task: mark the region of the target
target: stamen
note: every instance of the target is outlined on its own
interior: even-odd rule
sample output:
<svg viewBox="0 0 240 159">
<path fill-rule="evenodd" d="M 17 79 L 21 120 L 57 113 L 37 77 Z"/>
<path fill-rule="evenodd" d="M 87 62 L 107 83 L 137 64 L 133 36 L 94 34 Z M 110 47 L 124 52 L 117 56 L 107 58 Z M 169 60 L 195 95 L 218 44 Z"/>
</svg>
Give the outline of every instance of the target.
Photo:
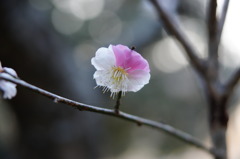
<svg viewBox="0 0 240 159">
<path fill-rule="evenodd" d="M 114 99 L 118 92 L 111 92 L 111 93 L 110 97 Z"/>
<path fill-rule="evenodd" d="M 126 79 L 127 75 L 127 74 L 126 70 L 120 67 L 113 67 L 112 79 L 116 82 L 118 83 L 121 82 L 121 81 Z"/>
<path fill-rule="evenodd" d="M 110 89 L 106 86 L 104 86 L 103 89 L 103 93 L 110 91 L 108 90 Z"/>
<path fill-rule="evenodd" d="M 118 92 L 122 91 L 122 95 L 124 95 L 127 89 L 125 84 L 128 79 L 128 72 L 127 74 L 126 69 L 124 69 L 121 67 L 120 66 L 118 67 L 114 66 L 116 67 L 112 67 L 111 78 L 111 88 L 107 87 L 103 89 L 104 92 L 107 91 L 111 90 L 111 93 L 110 98 L 111 96 L 114 100 L 115 96 L 119 93 Z M 129 67 L 128 69 L 130 69 Z"/>
</svg>

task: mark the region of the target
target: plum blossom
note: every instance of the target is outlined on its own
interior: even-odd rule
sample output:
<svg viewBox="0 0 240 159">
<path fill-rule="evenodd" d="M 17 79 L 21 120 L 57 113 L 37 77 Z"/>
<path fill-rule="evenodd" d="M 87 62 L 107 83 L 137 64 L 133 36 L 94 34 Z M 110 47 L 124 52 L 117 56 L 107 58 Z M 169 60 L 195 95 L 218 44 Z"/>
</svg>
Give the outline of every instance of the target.
<svg viewBox="0 0 240 159">
<path fill-rule="evenodd" d="M 144 85 L 149 83 L 150 77 L 150 70 L 149 65 L 146 59 L 145 59 L 138 53 L 132 49 L 130 49 L 126 46 L 122 45 L 110 45 L 108 48 L 102 47 L 97 50 L 95 56 L 91 60 L 92 65 L 97 69 L 93 76 L 96 81 L 97 86 L 103 87 L 103 93 L 110 90 L 113 97 L 120 91 L 124 94 L 129 91 L 136 92 L 140 90 Z"/>
<path fill-rule="evenodd" d="M 15 84 L 11 82 L 9 82 L 5 80 L 0 79 L 0 90 L 3 94 L 3 98 L 6 99 L 10 99 L 14 97 L 14 95 L 15 97 L 17 92 L 16 88 L 16 84 Z M 3 67 L 2 66 L 0 61 L 0 72 L 1 76 L 6 77 L 10 77 L 10 78 L 14 77 L 18 77 L 17 76 L 16 72 L 11 68 Z"/>
</svg>

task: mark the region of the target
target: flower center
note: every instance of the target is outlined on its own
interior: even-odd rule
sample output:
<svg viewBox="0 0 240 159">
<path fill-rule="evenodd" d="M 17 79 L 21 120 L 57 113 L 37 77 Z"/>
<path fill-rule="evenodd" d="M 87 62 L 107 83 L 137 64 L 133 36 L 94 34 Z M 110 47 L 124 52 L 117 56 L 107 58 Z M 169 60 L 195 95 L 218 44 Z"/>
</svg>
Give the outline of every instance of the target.
<svg viewBox="0 0 240 159">
<path fill-rule="evenodd" d="M 117 82 L 119 82 L 126 79 L 128 74 L 124 69 L 120 67 L 116 67 L 114 66 L 113 68 L 112 79 Z"/>
</svg>

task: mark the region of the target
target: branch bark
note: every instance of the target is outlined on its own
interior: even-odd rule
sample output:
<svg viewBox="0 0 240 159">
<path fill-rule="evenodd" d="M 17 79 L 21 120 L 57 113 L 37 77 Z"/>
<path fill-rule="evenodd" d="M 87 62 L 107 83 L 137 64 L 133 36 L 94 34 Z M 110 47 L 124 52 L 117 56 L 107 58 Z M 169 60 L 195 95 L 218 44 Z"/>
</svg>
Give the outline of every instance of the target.
<svg viewBox="0 0 240 159">
<path fill-rule="evenodd" d="M 136 116 L 120 111 L 119 110 L 117 114 L 114 109 L 108 109 L 77 102 L 60 96 L 52 93 L 40 88 L 30 84 L 20 79 L 5 77 L 0 74 L 0 79 L 6 80 L 16 84 L 24 87 L 39 94 L 51 99 L 56 103 L 62 103 L 70 106 L 79 110 L 80 111 L 87 111 L 107 115 L 126 120 L 127 121 L 135 123 L 140 126 L 142 125 L 145 126 L 153 128 L 164 132 L 184 142 L 194 146 L 211 154 L 215 156 L 215 151 L 214 151 L 206 146 L 200 141 L 192 136 L 167 124 L 162 123 Z"/>
<path fill-rule="evenodd" d="M 209 1 L 208 10 L 207 22 L 208 34 L 208 56 L 209 54 L 208 61 L 208 82 L 216 82 L 216 81 L 218 78 L 219 63 L 218 62 L 218 43 L 217 39 L 219 32 L 218 34 L 218 30 L 217 9 L 217 0 L 211 0 Z"/>
<path fill-rule="evenodd" d="M 227 112 L 228 102 L 232 95 L 239 81 L 240 77 L 240 68 L 238 68 L 233 74 L 223 87 L 221 94 L 221 96 L 218 107 L 213 110 L 213 115 L 217 116 L 215 118 L 215 119 L 219 118 L 219 119 L 216 123 L 216 121 L 211 122 L 215 124 L 212 125 L 212 138 L 214 142 L 215 148 L 215 152 L 219 154 L 219 156 L 223 156 L 219 158 L 216 157 L 216 159 L 223 159 L 227 158 L 227 154 L 226 137 L 227 126 L 228 120 L 228 116 Z"/>
<path fill-rule="evenodd" d="M 214 43 L 214 42 L 216 38 L 216 36 L 218 33 L 217 26 L 218 28 L 217 13 L 217 0 L 210 0 L 208 9 L 207 23 L 208 27 L 209 43 L 210 46 L 213 45 L 219 46 Z M 214 54 L 216 53 L 214 50 L 213 52 L 208 52 L 211 54 L 209 55 Z"/>
<path fill-rule="evenodd" d="M 190 62 L 193 67 L 201 76 L 205 76 L 205 70 L 204 61 L 200 59 L 197 55 L 197 53 L 190 41 L 187 38 L 184 33 L 179 27 L 175 20 L 167 10 L 156 1 L 158 0 L 148 0 L 152 3 L 156 10 L 161 21 L 163 21 L 165 25 L 166 30 L 172 33 L 175 37 L 182 45 L 185 50 Z"/>
<path fill-rule="evenodd" d="M 217 16 L 217 0 L 210 0 L 208 10 L 207 22 L 208 30 L 208 50 L 209 54 L 208 65 L 208 76 L 210 79 L 211 80 L 216 80 L 218 77 L 219 70 L 218 51 L 219 46 L 223 29 L 225 22 L 227 12 L 229 3 L 229 0 L 225 0 L 223 6 L 222 11 L 218 19 Z"/>
<path fill-rule="evenodd" d="M 209 53 L 208 62 L 208 69 L 206 81 L 205 81 L 207 86 L 206 91 L 206 95 L 208 100 L 209 110 L 209 121 L 211 136 L 214 148 L 216 153 L 219 154 L 214 159 L 227 159 L 226 133 L 228 124 L 227 103 L 232 91 L 236 84 L 236 78 L 232 79 L 230 86 L 223 90 L 222 94 L 222 86 L 219 81 L 219 66 L 218 53 L 219 45 L 226 16 L 229 1 L 225 0 L 223 9 L 219 19 L 217 17 L 217 0 L 210 0 L 208 7 L 207 23 L 208 29 L 208 55 Z"/>
</svg>

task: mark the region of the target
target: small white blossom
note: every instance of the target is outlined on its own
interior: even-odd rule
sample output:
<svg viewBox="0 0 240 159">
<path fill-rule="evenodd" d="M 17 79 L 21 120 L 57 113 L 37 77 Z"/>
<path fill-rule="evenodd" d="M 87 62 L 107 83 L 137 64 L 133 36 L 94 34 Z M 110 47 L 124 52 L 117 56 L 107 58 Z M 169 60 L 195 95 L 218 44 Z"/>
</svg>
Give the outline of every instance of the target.
<svg viewBox="0 0 240 159">
<path fill-rule="evenodd" d="M 3 94 L 3 98 L 6 99 L 10 99 L 14 97 L 14 95 L 15 97 L 17 92 L 16 88 L 16 84 L 13 83 L 5 80 L 0 79 L 0 90 Z M 16 72 L 11 68 L 3 67 L 2 66 L 0 62 L 0 72 L 1 76 L 10 78 L 17 77 L 17 76 Z"/>
</svg>

